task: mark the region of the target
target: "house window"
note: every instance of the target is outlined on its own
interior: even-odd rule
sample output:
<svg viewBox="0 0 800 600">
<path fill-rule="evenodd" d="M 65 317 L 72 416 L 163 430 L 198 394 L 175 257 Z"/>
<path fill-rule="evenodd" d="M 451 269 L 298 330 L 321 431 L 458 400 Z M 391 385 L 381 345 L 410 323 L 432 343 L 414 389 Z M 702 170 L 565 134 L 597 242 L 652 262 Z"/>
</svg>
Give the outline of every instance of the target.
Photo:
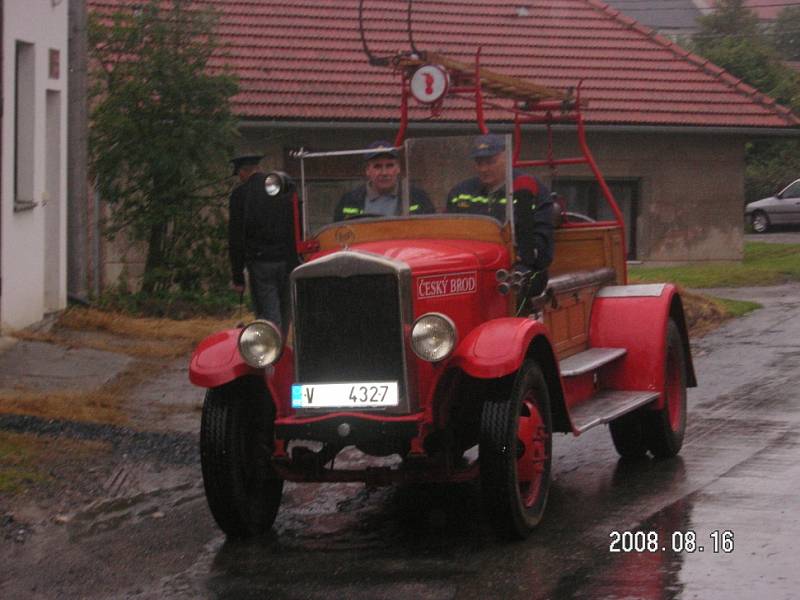
<svg viewBox="0 0 800 600">
<path fill-rule="evenodd" d="M 35 69 L 35 48 L 33 44 L 18 41 L 16 45 L 15 60 L 15 119 L 14 170 L 14 210 L 18 211 L 32 209 L 36 204 L 33 196 L 34 176 Z"/>
<path fill-rule="evenodd" d="M 614 220 L 614 215 L 603 197 L 598 184 L 596 180 L 563 178 L 554 179 L 552 186 L 554 191 L 565 199 L 567 211 L 585 215 L 597 221 Z M 627 258 L 631 260 L 636 258 L 636 223 L 638 214 L 639 192 L 640 183 L 638 179 L 610 179 L 606 182 L 622 212 L 625 225 L 626 237 Z"/>
</svg>

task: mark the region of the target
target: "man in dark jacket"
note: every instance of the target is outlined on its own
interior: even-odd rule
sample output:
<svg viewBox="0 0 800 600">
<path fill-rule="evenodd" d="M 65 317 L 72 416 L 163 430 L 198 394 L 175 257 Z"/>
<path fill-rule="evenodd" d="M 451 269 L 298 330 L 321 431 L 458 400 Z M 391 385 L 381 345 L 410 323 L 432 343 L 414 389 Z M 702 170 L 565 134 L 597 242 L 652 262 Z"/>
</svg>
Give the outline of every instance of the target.
<svg viewBox="0 0 800 600">
<path fill-rule="evenodd" d="M 544 290 L 547 282 L 547 268 L 553 260 L 554 235 L 553 230 L 553 206 L 548 189 L 534 176 L 513 170 L 513 196 L 515 235 L 519 262 L 514 266 L 515 270 L 532 273 L 530 293 L 534 295 Z M 491 216 L 502 222 L 506 221 L 507 196 L 505 188 L 506 182 L 506 163 L 505 140 L 503 136 L 489 134 L 476 137 L 471 147 L 470 156 L 475 162 L 477 175 L 458 184 L 448 193 L 447 212 L 482 214 Z"/>
<path fill-rule="evenodd" d="M 258 167 L 262 156 L 248 155 L 233 159 L 234 171 L 241 183 L 231 193 L 229 211 L 229 251 L 231 264 L 233 289 L 242 294 L 245 285 L 244 270 L 247 270 L 252 300 L 257 318 L 271 320 L 284 334 L 288 326 L 288 274 L 298 263 L 295 247 L 293 206 L 290 195 L 268 196 L 264 187 L 266 176 Z"/>
<path fill-rule="evenodd" d="M 399 182 L 400 164 L 398 151 L 387 141 L 375 141 L 367 147 L 374 151 L 365 155 L 366 161 L 365 172 L 367 181 L 355 189 L 343 194 L 334 212 L 333 220 L 338 221 L 361 216 L 396 216 L 401 214 L 402 195 Z M 426 193 L 421 189 L 411 186 L 409 211 L 411 215 L 436 212 Z"/>
</svg>

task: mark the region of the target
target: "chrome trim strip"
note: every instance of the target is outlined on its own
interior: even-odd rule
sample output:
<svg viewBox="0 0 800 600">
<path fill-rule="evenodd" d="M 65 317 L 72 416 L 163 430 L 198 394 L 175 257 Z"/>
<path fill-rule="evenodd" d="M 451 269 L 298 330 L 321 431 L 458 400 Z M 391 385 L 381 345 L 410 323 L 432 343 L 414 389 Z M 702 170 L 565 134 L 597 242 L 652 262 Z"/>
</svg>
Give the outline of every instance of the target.
<svg viewBox="0 0 800 600">
<path fill-rule="evenodd" d="M 595 347 L 571 356 L 560 362 L 560 368 L 562 377 L 572 377 L 584 374 L 594 370 L 623 356 L 627 353 L 627 349 L 623 348 L 605 348 Z"/>
<path fill-rule="evenodd" d="M 597 293 L 596 297 L 603 298 L 640 297 L 657 297 L 661 296 L 666 284 L 640 284 L 636 285 L 612 286 L 603 287 Z"/>
</svg>

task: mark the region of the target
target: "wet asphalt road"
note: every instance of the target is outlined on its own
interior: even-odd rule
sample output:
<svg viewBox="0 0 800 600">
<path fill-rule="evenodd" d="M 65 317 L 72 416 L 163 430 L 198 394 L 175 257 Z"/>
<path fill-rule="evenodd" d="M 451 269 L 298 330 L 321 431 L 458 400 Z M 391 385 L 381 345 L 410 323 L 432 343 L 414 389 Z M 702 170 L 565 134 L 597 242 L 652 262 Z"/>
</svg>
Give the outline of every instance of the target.
<svg viewBox="0 0 800 600">
<path fill-rule="evenodd" d="M 690 391 L 688 436 L 678 459 L 630 463 L 618 462 L 606 428 L 597 428 L 578 438 L 558 437 L 555 443 L 554 485 L 545 522 L 527 542 L 510 544 L 497 541 L 482 518 L 478 494 L 474 487 L 366 490 L 358 485 L 292 486 L 281 509 L 274 534 L 255 543 L 225 542 L 221 535 L 213 536 L 188 569 L 141 591 L 141 597 L 285 598 L 520 598 L 797 598 L 800 581 L 796 560 L 800 549 L 800 503 L 796 487 L 800 472 L 800 285 L 749 291 L 716 290 L 717 295 L 755 299 L 766 308 L 728 325 L 694 344 L 695 364 L 702 386 Z M 656 552 L 609 552 L 614 531 L 658 537 Z M 190 510 L 203 510 L 200 500 Z M 670 549 L 683 543 L 682 552 Z"/>
<path fill-rule="evenodd" d="M 528 541 L 511 544 L 497 541 L 481 513 L 479 495 L 474 486 L 366 489 L 358 484 L 288 485 L 273 534 L 255 542 L 226 542 L 206 510 L 197 463 L 176 468 L 152 467 L 147 477 L 160 484 L 149 493 L 108 499 L 82 511 L 57 533 L 30 539 L 25 552 L 40 553 L 48 567 L 35 572 L 5 563 L 13 583 L 2 589 L 12 597 L 162 598 L 377 599 L 686 598 L 797 598 L 800 581 L 796 560 L 800 550 L 800 504 L 796 487 L 800 474 L 800 284 L 759 290 L 714 291 L 716 295 L 757 300 L 766 307 L 727 325 L 693 344 L 700 387 L 690 391 L 688 436 L 680 457 L 669 461 L 619 462 L 606 428 L 595 428 L 579 438 L 560 436 L 554 440 L 554 482 L 545 521 Z M 655 552 L 610 552 L 613 532 L 637 532 L 638 539 L 657 537 Z"/>
</svg>

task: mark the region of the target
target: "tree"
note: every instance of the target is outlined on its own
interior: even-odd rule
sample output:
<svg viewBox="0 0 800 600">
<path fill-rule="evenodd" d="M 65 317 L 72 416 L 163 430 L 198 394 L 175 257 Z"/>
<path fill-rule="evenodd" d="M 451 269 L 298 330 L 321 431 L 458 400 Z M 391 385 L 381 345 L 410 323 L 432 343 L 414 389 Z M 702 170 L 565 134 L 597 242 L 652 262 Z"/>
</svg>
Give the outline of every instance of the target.
<svg viewBox="0 0 800 600">
<path fill-rule="evenodd" d="M 146 260 L 142 291 L 149 293 L 169 290 L 177 286 L 185 290 L 199 290 L 225 271 L 224 182 L 228 173 L 223 171 L 232 150 L 237 125 L 230 109 L 230 98 L 238 91 L 235 79 L 224 69 L 212 69 L 211 58 L 219 56 L 215 34 L 215 14 L 188 0 L 147 0 L 139 9 L 124 8 L 105 18 L 95 16 L 90 23 L 90 47 L 93 59 L 91 96 L 90 159 L 99 194 L 111 207 L 106 233 L 110 238 L 122 230 L 132 240 L 146 244 Z"/>
<path fill-rule="evenodd" d="M 694 50 L 715 64 L 725 69 L 781 103 L 789 106 L 800 105 L 798 77 L 797 73 L 785 64 L 766 33 L 760 26 L 757 16 L 743 4 L 743 0 L 718 0 L 716 11 L 698 18 L 700 28 L 693 38 Z"/>
<path fill-rule="evenodd" d="M 782 9 L 779 13 L 774 26 L 775 45 L 779 53 L 787 60 L 796 61 L 800 60 L 800 6 L 793 6 Z"/>
<path fill-rule="evenodd" d="M 773 98 L 796 111 L 800 109 L 800 79 L 795 71 L 786 65 L 771 38 L 771 32 L 762 29 L 755 14 L 744 5 L 742 0 L 718 0 L 716 11 L 698 18 L 699 30 L 693 38 L 693 50 Z M 794 140 L 758 140 L 746 146 L 746 198 L 751 201 L 774 193 L 781 183 L 797 178 L 800 168 L 800 143 Z"/>
</svg>

